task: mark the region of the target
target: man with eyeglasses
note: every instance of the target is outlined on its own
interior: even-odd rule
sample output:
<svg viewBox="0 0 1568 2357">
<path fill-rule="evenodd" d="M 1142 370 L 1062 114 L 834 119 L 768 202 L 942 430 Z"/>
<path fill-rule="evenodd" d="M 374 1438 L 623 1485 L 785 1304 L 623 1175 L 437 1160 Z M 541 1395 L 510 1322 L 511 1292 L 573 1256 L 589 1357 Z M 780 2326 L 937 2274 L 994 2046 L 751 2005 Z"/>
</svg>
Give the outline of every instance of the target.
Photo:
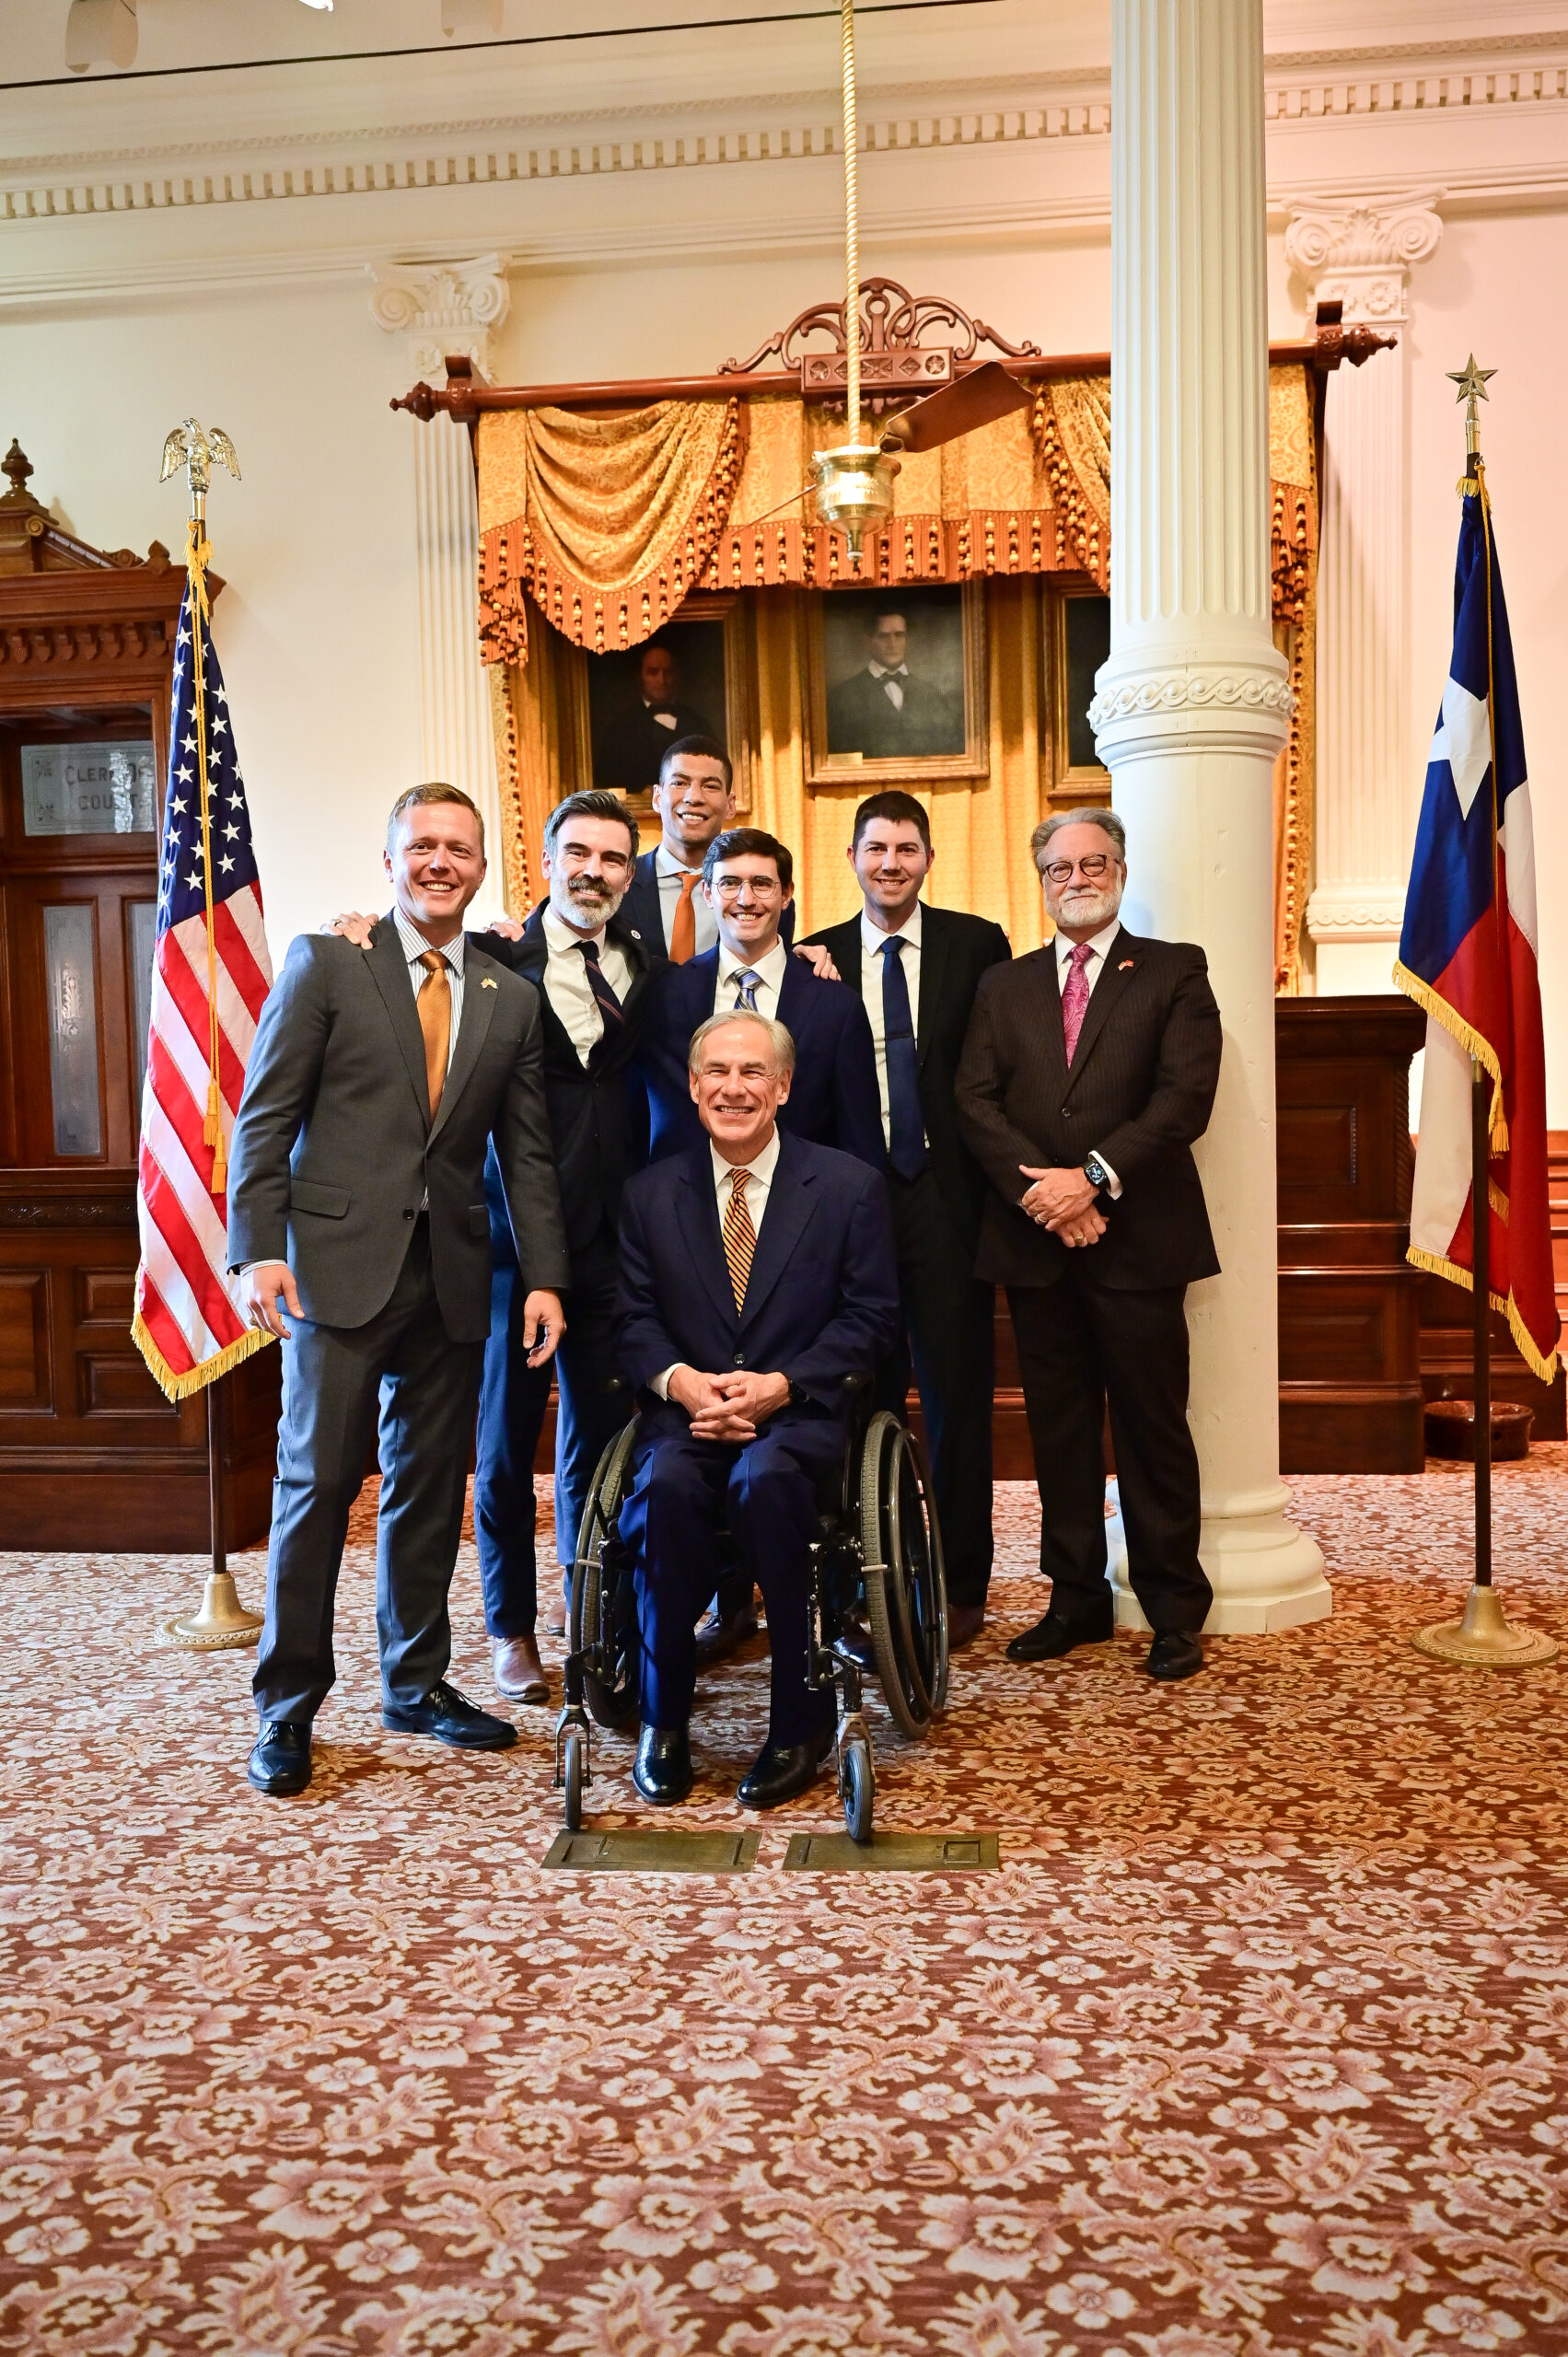
<svg viewBox="0 0 1568 2357">
<path fill-rule="evenodd" d="M 1053 815 L 1030 840 L 1055 940 L 982 976 L 955 1086 L 961 1129 L 990 1182 L 981 1232 L 979 1276 L 1006 1285 L 1041 1500 L 1041 1571 L 1051 1585 L 1048 1612 L 1007 1647 L 1016 1661 L 1047 1661 L 1114 1635 L 1114 1602 L 1105 1571 L 1103 1420 L 1109 1403 L 1132 1585 L 1154 1633 L 1145 1666 L 1160 1681 L 1186 1678 L 1203 1667 L 1199 1635 L 1214 1597 L 1199 1559 L 1200 1470 L 1188 1419 L 1189 1358 L 1185 1287 L 1219 1271 L 1192 1144 L 1209 1124 L 1220 1070 L 1221 1024 L 1201 947 L 1136 936 L 1119 923 L 1127 872 L 1122 823 L 1109 809 Z"/>
</svg>

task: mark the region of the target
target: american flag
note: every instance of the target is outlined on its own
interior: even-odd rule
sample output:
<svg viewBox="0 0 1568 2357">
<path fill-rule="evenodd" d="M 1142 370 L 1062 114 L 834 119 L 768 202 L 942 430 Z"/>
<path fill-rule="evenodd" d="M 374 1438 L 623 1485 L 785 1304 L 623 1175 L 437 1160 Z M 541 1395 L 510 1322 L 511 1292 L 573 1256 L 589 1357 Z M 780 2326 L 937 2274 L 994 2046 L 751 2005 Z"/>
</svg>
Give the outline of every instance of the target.
<svg viewBox="0 0 1568 2357">
<path fill-rule="evenodd" d="M 147 1062 L 143 1096 L 138 1192 L 140 1258 L 133 1332 L 155 1377 L 171 1399 L 203 1387 L 261 1345 L 264 1338 L 246 1328 L 231 1296 L 226 1272 L 226 1151 L 259 1016 L 273 980 L 259 878 L 227 700 L 206 620 L 204 582 L 199 574 L 187 586 L 177 639 Z M 208 819 L 204 847 L 203 736 Z M 208 924 L 207 846 L 210 850 L 211 933 Z"/>
</svg>

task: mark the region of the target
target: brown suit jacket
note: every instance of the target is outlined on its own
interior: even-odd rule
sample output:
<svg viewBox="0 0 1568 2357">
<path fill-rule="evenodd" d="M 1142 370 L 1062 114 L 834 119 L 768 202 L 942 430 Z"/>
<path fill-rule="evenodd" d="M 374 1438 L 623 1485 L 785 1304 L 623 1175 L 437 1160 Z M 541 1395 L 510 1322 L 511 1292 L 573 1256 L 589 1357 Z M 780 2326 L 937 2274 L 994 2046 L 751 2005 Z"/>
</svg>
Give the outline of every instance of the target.
<svg viewBox="0 0 1568 2357">
<path fill-rule="evenodd" d="M 1085 1274 L 1109 1287 L 1129 1290 L 1177 1286 L 1217 1272 L 1219 1266 L 1191 1145 L 1207 1127 L 1218 1082 L 1222 1028 L 1201 947 L 1137 937 L 1123 928 L 1115 937 L 1091 997 L 1071 1069 L 1066 1062 L 1054 945 L 991 970 L 981 977 L 955 1085 L 960 1130 L 989 1180 L 976 1273 L 984 1281 L 1020 1285 L 1051 1284 L 1062 1272 L 1068 1248 L 1017 1209 L 1028 1184 L 1018 1168 L 1077 1167 L 1097 1150 L 1121 1181 L 1121 1198 L 1107 1207 L 1108 1232 L 1094 1247 L 1075 1252 Z"/>
</svg>

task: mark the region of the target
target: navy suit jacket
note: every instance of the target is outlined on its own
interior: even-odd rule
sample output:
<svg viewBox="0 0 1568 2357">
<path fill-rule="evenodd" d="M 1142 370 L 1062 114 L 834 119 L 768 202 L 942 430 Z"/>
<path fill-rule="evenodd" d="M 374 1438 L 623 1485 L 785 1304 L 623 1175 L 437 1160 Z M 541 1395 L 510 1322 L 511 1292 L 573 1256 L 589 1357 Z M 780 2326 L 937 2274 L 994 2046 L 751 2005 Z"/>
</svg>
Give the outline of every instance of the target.
<svg viewBox="0 0 1568 2357">
<path fill-rule="evenodd" d="M 742 1313 L 738 1314 L 723 1247 L 710 1144 L 653 1166 L 628 1181 L 621 1204 L 619 1358 L 622 1372 L 639 1391 L 676 1363 L 712 1374 L 731 1366 L 784 1375 L 807 1396 L 780 1411 L 768 1423 L 842 1409 L 843 1380 L 852 1374 L 872 1375 L 900 1332 L 900 1299 L 889 1202 L 884 1180 L 854 1157 L 781 1133 L 781 1148 L 761 1226 Z M 683 1410 L 648 1396 L 641 1403 L 651 1418 L 687 1423 Z"/>
<path fill-rule="evenodd" d="M 880 1173 L 886 1161 L 873 1039 L 865 1009 L 857 994 L 842 982 L 819 981 L 804 959 L 789 955 L 780 993 L 777 1015 L 796 1040 L 796 1061 L 790 1096 L 779 1109 L 778 1125 L 787 1134 L 854 1155 Z M 676 967 L 668 964 L 654 974 L 640 1053 L 649 1097 L 650 1160 L 693 1147 L 703 1136 L 689 1090 L 687 1059 L 691 1034 L 713 1012 L 720 953 L 716 947 Z"/>
<path fill-rule="evenodd" d="M 621 904 L 619 915 L 621 924 L 631 930 L 655 959 L 668 958 L 655 851 L 649 851 L 635 862 L 633 880 Z M 793 900 L 784 907 L 780 934 L 787 947 L 793 946 L 795 932 L 795 911 Z"/>
</svg>

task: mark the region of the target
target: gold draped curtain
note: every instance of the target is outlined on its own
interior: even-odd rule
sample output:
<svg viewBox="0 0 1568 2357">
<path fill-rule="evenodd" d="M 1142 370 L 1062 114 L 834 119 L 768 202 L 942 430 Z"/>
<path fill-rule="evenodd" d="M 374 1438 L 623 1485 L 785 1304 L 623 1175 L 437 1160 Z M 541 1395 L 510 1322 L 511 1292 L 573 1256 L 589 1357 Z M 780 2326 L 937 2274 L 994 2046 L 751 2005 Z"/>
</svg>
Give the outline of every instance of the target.
<svg viewBox="0 0 1568 2357">
<path fill-rule="evenodd" d="M 751 818 L 796 849 L 801 911 L 810 926 L 832 921 L 856 904 L 843 848 L 857 788 L 806 788 L 802 592 L 854 583 L 987 581 L 990 772 L 979 784 L 929 788 L 936 898 L 996 918 L 1021 949 L 1040 939 L 1040 904 L 1019 848 L 1041 812 L 1050 762 L 1042 759 L 1042 590 L 1039 576 L 1064 570 L 1109 585 L 1110 383 L 1105 377 L 1046 381 L 1029 406 L 939 449 L 902 459 L 892 519 L 853 569 L 842 537 L 810 525 L 799 496 L 812 452 L 842 438 L 842 418 L 786 395 L 726 401 L 664 402 L 608 418 L 554 410 L 486 412 L 479 427 L 480 636 L 492 674 L 510 905 L 522 910 L 537 893 L 543 819 L 557 799 L 585 780 L 562 773 L 575 737 L 565 725 L 567 642 L 594 653 L 646 641 L 693 590 L 749 591 L 747 639 L 756 711 Z M 1301 923 L 1311 877 L 1313 627 L 1317 540 L 1310 373 L 1297 366 L 1270 371 L 1274 636 L 1290 665 L 1297 712 L 1274 778 L 1276 987 L 1299 989 Z M 529 634 L 530 604 L 553 626 Z"/>
</svg>

